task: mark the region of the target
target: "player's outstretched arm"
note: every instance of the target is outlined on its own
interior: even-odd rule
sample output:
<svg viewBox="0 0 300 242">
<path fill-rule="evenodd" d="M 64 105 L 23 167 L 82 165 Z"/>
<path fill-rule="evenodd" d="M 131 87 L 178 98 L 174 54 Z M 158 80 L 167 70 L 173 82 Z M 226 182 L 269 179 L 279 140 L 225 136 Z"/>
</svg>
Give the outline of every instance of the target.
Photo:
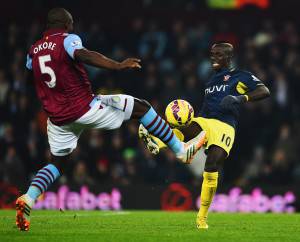
<svg viewBox="0 0 300 242">
<path fill-rule="evenodd" d="M 264 99 L 270 96 L 270 92 L 268 88 L 264 85 L 262 84 L 258 86 L 254 89 L 255 90 L 245 93 L 247 94 L 237 96 L 229 95 L 223 98 L 223 99 L 221 102 L 221 106 L 225 109 L 230 109 L 234 108 L 234 105 L 244 103 L 250 101 L 256 101 Z"/>
<path fill-rule="evenodd" d="M 130 68 L 136 68 L 140 69 L 141 67 L 140 63 L 140 59 L 134 58 L 130 58 L 123 60 L 125 61 L 120 62 L 113 60 L 97 52 L 88 50 L 89 49 L 84 48 L 82 49 L 77 49 L 74 53 L 74 58 L 78 61 L 85 63 L 85 64 L 101 68 L 104 68 L 112 70 L 120 70 Z"/>
<path fill-rule="evenodd" d="M 245 96 L 244 94 L 244 101 L 256 101 L 264 99 L 270 96 L 270 92 L 268 88 L 264 85 L 262 84 L 258 86 L 257 85 L 256 89 L 250 92 L 247 92 Z"/>
</svg>

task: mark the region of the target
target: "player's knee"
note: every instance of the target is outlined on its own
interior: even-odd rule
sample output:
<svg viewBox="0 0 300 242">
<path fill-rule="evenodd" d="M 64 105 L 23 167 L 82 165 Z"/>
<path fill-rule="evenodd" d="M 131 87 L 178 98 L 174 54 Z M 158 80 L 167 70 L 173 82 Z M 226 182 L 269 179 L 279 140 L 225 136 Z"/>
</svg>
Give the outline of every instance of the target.
<svg viewBox="0 0 300 242">
<path fill-rule="evenodd" d="M 151 107 L 151 104 L 145 100 L 135 98 L 134 101 L 134 106 L 132 116 L 135 118 L 140 118 L 147 112 L 148 112 Z"/>
<path fill-rule="evenodd" d="M 218 162 L 206 162 L 205 165 L 204 171 L 209 172 L 215 172 L 219 171 L 221 167 L 216 163 Z"/>
<path fill-rule="evenodd" d="M 214 172 L 218 171 L 222 168 L 224 160 L 226 159 L 227 155 L 227 154 L 223 148 L 213 145 L 208 149 L 208 152 L 204 170 L 207 172 Z"/>
<path fill-rule="evenodd" d="M 135 99 L 135 102 L 140 103 L 138 104 L 142 106 L 147 110 L 149 110 L 151 108 L 151 104 L 146 100 L 142 99 Z"/>
<path fill-rule="evenodd" d="M 59 171 L 62 176 L 63 172 L 64 174 L 65 168 L 70 158 L 70 155 L 58 157 L 58 156 L 51 155 L 51 164 L 53 164 Z"/>
</svg>

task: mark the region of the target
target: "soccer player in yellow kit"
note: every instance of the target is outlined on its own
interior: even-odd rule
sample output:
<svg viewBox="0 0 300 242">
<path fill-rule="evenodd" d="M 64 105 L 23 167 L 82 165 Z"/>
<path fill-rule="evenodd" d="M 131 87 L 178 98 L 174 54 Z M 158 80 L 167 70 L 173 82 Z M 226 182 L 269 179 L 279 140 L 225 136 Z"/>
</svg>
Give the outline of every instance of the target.
<svg viewBox="0 0 300 242">
<path fill-rule="evenodd" d="M 229 154 L 233 144 L 241 105 L 245 103 L 264 99 L 270 95 L 268 88 L 256 77 L 252 73 L 232 68 L 232 60 L 234 52 L 233 46 L 228 42 L 217 43 L 212 46 L 210 55 L 212 68 L 215 72 L 206 84 L 204 101 L 202 107 L 199 117 L 193 118 L 192 122 L 186 127 L 179 129 L 175 129 L 174 132 L 181 140 L 191 140 L 203 130 L 206 132 L 205 147 L 207 156 L 203 176 L 203 180 L 201 194 L 201 203 L 196 222 L 198 229 L 208 229 L 207 223 L 208 211 L 214 196 L 217 188 L 219 171 Z M 156 138 L 150 136 L 140 128 L 139 134 L 146 144 L 148 149 L 154 153 L 158 153 L 159 149 L 165 145 Z"/>
</svg>

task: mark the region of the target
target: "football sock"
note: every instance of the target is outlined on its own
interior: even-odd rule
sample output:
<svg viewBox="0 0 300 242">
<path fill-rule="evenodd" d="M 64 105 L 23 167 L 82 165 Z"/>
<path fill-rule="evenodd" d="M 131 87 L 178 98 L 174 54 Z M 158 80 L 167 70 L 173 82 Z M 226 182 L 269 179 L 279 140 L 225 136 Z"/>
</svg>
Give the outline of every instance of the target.
<svg viewBox="0 0 300 242">
<path fill-rule="evenodd" d="M 158 138 L 152 135 L 151 136 L 151 137 L 158 146 L 160 150 L 161 149 L 162 149 L 167 147 L 165 143 L 164 143 Z M 184 141 L 184 136 L 182 132 L 178 129 L 174 128 L 175 129 L 172 129 L 177 138 L 181 141 Z"/>
<path fill-rule="evenodd" d="M 140 120 L 140 121 L 149 132 L 153 135 L 157 137 L 163 142 L 177 154 L 178 153 L 183 152 L 184 148 L 183 144 L 174 134 L 172 130 L 165 120 L 164 120 L 157 114 L 155 110 L 151 107 L 148 111 Z"/>
<path fill-rule="evenodd" d="M 200 209 L 198 213 L 198 217 L 206 219 L 208 215 L 208 211 L 216 191 L 218 182 L 218 172 L 204 172 L 203 174 L 203 178 L 201 194 L 200 199 L 201 200 Z"/>
<path fill-rule="evenodd" d="M 53 164 L 49 164 L 41 169 L 42 170 L 39 170 L 35 177 L 32 181 L 30 186 L 26 194 L 32 199 L 35 200 L 44 192 L 48 189 L 49 185 L 51 185 L 60 175 L 60 173 L 57 168 Z"/>
</svg>

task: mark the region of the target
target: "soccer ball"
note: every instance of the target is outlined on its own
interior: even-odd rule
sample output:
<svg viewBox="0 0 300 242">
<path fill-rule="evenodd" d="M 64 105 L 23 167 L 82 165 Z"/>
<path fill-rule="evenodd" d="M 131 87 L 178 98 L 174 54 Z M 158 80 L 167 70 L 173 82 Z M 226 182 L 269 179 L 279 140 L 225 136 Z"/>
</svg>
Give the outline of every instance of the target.
<svg viewBox="0 0 300 242">
<path fill-rule="evenodd" d="M 179 99 L 175 100 L 174 100 L 170 103 L 168 105 L 165 111 L 165 116 L 168 123 L 173 127 L 179 127 L 177 128 L 188 126 L 191 122 L 194 116 L 194 110 L 192 106 L 187 101 Z"/>
</svg>

